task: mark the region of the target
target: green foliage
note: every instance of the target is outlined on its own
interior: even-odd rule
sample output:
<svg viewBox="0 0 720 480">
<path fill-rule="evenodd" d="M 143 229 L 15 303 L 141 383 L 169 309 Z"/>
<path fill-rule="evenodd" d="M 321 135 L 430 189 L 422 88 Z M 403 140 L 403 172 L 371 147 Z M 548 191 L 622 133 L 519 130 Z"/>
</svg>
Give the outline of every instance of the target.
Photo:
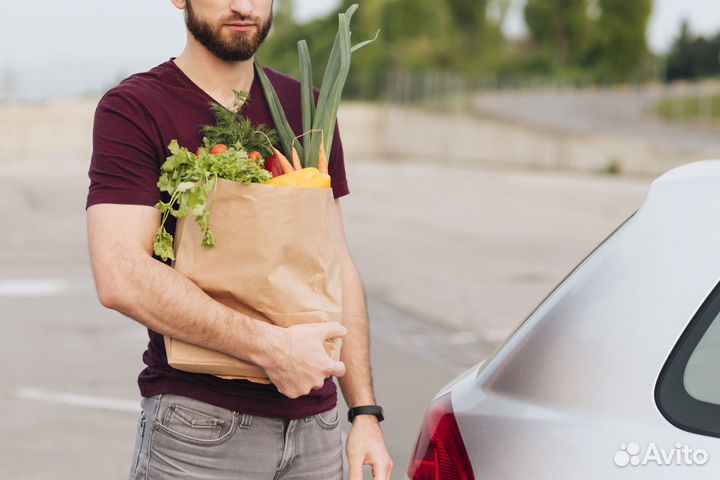
<svg viewBox="0 0 720 480">
<path fill-rule="evenodd" d="M 681 79 L 695 79 L 720 74 L 720 60 L 718 56 L 720 49 L 720 33 L 708 39 L 702 36 L 697 37 L 691 34 L 688 24 L 684 22 L 678 37 L 674 42 L 670 53 L 667 58 L 666 81 Z"/>
<path fill-rule="evenodd" d="M 205 138 L 205 146 L 199 150 L 199 155 L 193 154 L 186 148 L 181 148 L 175 139 L 167 146 L 172 155 L 166 159 L 161 168 L 162 173 L 157 184 L 160 191 L 171 195 L 168 202 L 159 202 L 156 206 L 163 215 L 160 227 L 155 235 L 153 245 L 154 253 L 164 260 L 175 259 L 173 252 L 173 237 L 164 227 L 169 214 L 180 219 L 192 214 L 204 234 L 202 245 L 209 248 L 214 245 L 210 224 L 210 213 L 206 206 L 208 197 L 218 178 L 225 179 L 245 184 L 267 182 L 271 177 L 270 173 L 248 158 L 246 151 L 232 147 L 224 154 L 209 154 L 210 142 Z"/>
<path fill-rule="evenodd" d="M 564 67 L 580 62 L 590 43 L 591 22 L 588 16 L 588 0 L 528 0 L 524 12 L 524 16 L 535 45 L 553 54 L 553 63 L 555 67 Z"/>
<path fill-rule="evenodd" d="M 692 95 L 694 96 L 676 97 L 665 98 L 656 105 L 657 112 L 662 118 L 672 121 L 709 121 L 716 122 L 720 121 L 720 96 L 704 96 Z"/>
<path fill-rule="evenodd" d="M 622 174 L 622 164 L 620 160 L 616 157 L 611 157 L 608 161 L 603 167 L 600 168 L 595 172 L 601 175 L 616 176 Z"/>
<path fill-rule="evenodd" d="M 242 114 L 242 108 L 248 98 L 248 92 L 235 91 L 236 98 L 233 104 L 229 109 L 217 103 L 212 103 L 211 108 L 215 115 L 217 121 L 215 125 L 207 125 L 203 127 L 202 132 L 211 146 L 222 144 L 229 146 L 233 145 L 237 148 L 247 152 L 256 151 L 262 154 L 263 158 L 268 158 L 274 154 L 273 146 L 278 141 L 276 133 L 264 125 L 254 126 L 251 121 Z"/>
<path fill-rule="evenodd" d="M 486 27 L 488 0 L 448 0 L 447 3 L 449 11 L 457 29 L 471 37 L 477 35 Z"/>
<path fill-rule="evenodd" d="M 353 41 L 373 37 L 378 27 L 382 30 L 378 45 L 353 56 L 353 66 L 345 91 L 345 97 L 379 98 L 395 70 L 416 72 L 441 71 L 473 78 L 558 77 L 579 83 L 624 81 L 638 79 L 647 74 L 650 57 L 645 38 L 653 0 L 527 0 L 524 14 L 531 38 L 527 42 L 507 41 L 500 30 L 511 0 L 363 0 L 353 23 Z M 299 77 L 296 46 L 298 40 L 307 38 L 313 64 L 322 64 L 331 50 L 337 26 L 337 13 L 303 24 L 285 21 L 277 24 L 260 53 L 263 63 L 294 76 Z M 289 0 L 279 0 L 278 12 L 284 19 L 288 19 Z M 314 69 L 314 86 L 320 86 L 323 71 Z M 337 11 L 343 11 L 356 0 L 342 0 Z"/>
<path fill-rule="evenodd" d="M 608 81 L 617 81 L 626 79 L 641 71 L 649 56 L 646 39 L 647 27 L 652 12 L 653 0 L 597 0 L 601 12 L 597 21 L 595 54 L 597 61 L 595 68 L 600 79 Z"/>
<path fill-rule="evenodd" d="M 353 21 L 352 35 L 353 43 L 375 36 L 376 30 L 381 29 L 378 45 L 353 55 L 353 68 L 344 91 L 347 97 L 377 98 L 382 93 L 378 88 L 390 71 L 397 68 L 404 69 L 427 70 L 440 67 L 447 70 L 471 74 L 489 73 L 505 46 L 497 21 L 489 21 L 486 14 L 488 3 L 502 4 L 507 0 L 454 0 L 447 2 L 432 0 L 364 0 Z M 307 39 L 313 65 L 324 65 L 330 53 L 337 30 L 338 17 L 335 11 L 326 17 L 314 20 L 306 24 L 275 26 L 260 53 L 261 63 L 299 78 L 296 44 L 300 39 Z M 315 86 L 320 86 L 324 70 L 317 68 L 313 71 Z M 343 0 L 337 11 L 343 11 L 358 0 Z M 283 14 L 284 5 L 279 3 L 277 11 Z"/>
<path fill-rule="evenodd" d="M 524 13 L 536 51 L 551 52 L 552 72 L 565 74 L 569 72 L 584 70 L 588 78 L 602 82 L 615 82 L 636 78 L 646 73 L 649 56 L 646 40 L 646 30 L 652 10 L 652 0 L 528 0 Z"/>
</svg>

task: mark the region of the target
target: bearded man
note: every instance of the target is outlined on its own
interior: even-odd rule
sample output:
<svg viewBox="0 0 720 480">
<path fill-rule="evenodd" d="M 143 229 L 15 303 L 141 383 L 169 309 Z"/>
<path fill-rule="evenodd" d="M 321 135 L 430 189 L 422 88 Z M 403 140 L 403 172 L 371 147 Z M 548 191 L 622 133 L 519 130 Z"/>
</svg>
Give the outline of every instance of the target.
<svg viewBox="0 0 720 480">
<path fill-rule="evenodd" d="M 101 303 L 148 327 L 149 342 L 142 358 L 146 366 L 138 376 L 142 405 L 130 475 L 130 479 L 342 479 L 343 455 L 335 376 L 353 416 L 346 447 L 351 480 L 361 480 L 363 464 L 372 465 L 373 479 L 390 480 L 392 465 L 379 424 L 383 415 L 375 400 L 370 369 L 367 313 L 362 282 L 341 234 L 343 323 L 321 321 L 284 329 L 244 315 L 210 298 L 194 283 L 152 254 L 152 240 L 162 218 L 155 206 L 163 197 L 156 184 L 172 138 L 192 150 L 201 145 L 200 126 L 215 122 L 209 103 L 216 102 L 227 107 L 234 103 L 236 89 L 251 93 L 242 111 L 255 124 L 275 125 L 254 70 L 254 57 L 272 25 L 272 0 L 171 0 L 175 7 L 184 11 L 188 42 L 183 53 L 148 71 L 128 77 L 102 97 L 95 114 L 89 191 L 86 203 L 89 245 L 96 287 Z M 163 335 L 252 362 L 263 368 L 273 384 L 261 384 L 181 371 L 168 366 Z M 300 85 L 297 80 L 265 68 L 296 134 L 301 134 Z M 343 226 L 339 198 L 349 193 L 340 136 L 337 127 L 328 164 L 339 220 Z M 334 361 L 324 350 L 325 339 L 344 337 L 340 361 Z M 176 226 L 171 216 L 166 227 L 172 235 Z"/>
</svg>

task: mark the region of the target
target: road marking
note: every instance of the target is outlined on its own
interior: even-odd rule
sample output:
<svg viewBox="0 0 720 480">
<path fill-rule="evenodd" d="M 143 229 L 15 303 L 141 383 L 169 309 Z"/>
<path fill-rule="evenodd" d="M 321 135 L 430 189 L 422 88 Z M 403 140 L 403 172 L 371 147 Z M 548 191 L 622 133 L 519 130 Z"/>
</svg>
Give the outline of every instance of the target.
<svg viewBox="0 0 720 480">
<path fill-rule="evenodd" d="M 70 289 L 70 283 L 62 279 L 17 279 L 15 280 L 0 280 L 0 297 L 43 297 L 56 295 L 64 292 Z"/>
<path fill-rule="evenodd" d="M 140 404 L 139 400 L 134 401 L 84 395 L 29 388 L 24 388 L 15 390 L 16 397 L 20 399 L 39 401 L 49 403 L 60 404 L 84 408 L 134 413 L 140 413 Z"/>
</svg>

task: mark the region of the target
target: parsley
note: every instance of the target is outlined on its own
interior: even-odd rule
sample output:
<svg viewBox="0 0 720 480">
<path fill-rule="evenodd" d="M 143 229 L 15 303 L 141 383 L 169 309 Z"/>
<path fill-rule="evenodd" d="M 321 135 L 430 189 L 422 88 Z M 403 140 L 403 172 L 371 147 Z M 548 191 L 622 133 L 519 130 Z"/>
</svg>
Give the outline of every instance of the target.
<svg viewBox="0 0 720 480">
<path fill-rule="evenodd" d="M 165 261 L 175 258 L 173 251 L 173 237 L 165 228 L 165 223 L 169 215 L 178 218 L 183 218 L 192 214 L 203 233 L 202 245 L 207 248 L 215 246 L 210 228 L 210 213 L 206 206 L 209 193 L 216 183 L 218 178 L 234 181 L 245 184 L 266 182 L 273 176 L 255 162 L 249 159 L 247 153 L 238 142 L 223 154 L 209 154 L 211 143 L 205 137 L 204 147 L 199 150 L 199 155 L 193 154 L 186 148 L 181 148 L 175 139 L 167 146 L 171 154 L 161 167 L 162 173 L 157 183 L 158 189 L 171 195 L 168 202 L 159 202 L 156 206 L 163 214 L 161 224 L 154 237 L 153 248 L 154 253 Z"/>
<path fill-rule="evenodd" d="M 272 156 L 277 138 L 276 132 L 262 125 L 256 127 L 240 112 L 248 99 L 248 92 L 236 91 L 233 104 L 228 108 L 216 103 L 210 106 L 216 117 L 216 125 L 204 125 L 201 130 L 204 135 L 202 146 L 195 155 L 174 140 L 167 146 L 171 154 L 161 167 L 161 175 L 157 183 L 158 189 L 171 195 L 168 202 L 159 202 L 156 206 L 163 214 L 161 224 L 154 237 L 153 252 L 165 261 L 169 259 L 175 260 L 172 235 L 166 230 L 165 224 L 169 215 L 178 218 L 184 218 L 192 214 L 203 233 L 202 246 L 209 248 L 215 245 L 210 227 L 210 213 L 206 206 L 209 194 L 219 178 L 246 184 L 267 182 L 273 176 L 263 168 L 264 160 L 256 162 L 248 158 L 248 152 L 257 151 L 265 158 Z M 220 144 L 227 146 L 227 152 L 211 154 L 211 147 Z"/>
</svg>

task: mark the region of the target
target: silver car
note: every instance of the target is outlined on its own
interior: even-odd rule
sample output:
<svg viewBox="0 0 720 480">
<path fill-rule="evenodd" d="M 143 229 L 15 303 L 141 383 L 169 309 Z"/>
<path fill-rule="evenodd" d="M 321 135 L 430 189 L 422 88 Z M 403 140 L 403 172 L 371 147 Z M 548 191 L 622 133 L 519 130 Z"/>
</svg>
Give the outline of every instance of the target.
<svg viewBox="0 0 720 480">
<path fill-rule="evenodd" d="M 678 167 L 654 181 L 641 208 L 605 240 L 539 306 L 484 364 L 477 365 L 440 390 L 428 410 L 406 476 L 413 480 L 443 479 L 516 480 L 703 479 L 720 478 L 720 229 L 720 161 L 704 161 Z"/>
</svg>

